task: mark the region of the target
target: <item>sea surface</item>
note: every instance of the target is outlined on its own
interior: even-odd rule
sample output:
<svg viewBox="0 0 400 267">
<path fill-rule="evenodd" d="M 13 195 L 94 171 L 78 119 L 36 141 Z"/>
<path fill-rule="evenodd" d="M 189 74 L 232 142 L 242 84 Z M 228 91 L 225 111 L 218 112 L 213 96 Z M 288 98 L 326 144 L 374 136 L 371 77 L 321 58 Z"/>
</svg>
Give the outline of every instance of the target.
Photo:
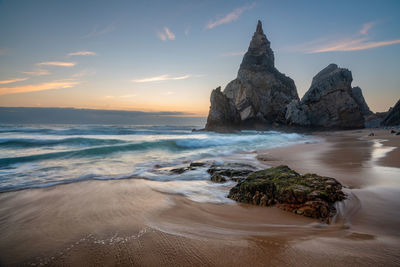
<svg viewBox="0 0 400 267">
<path fill-rule="evenodd" d="M 70 125 L 0 125 L 0 192 L 48 186 L 85 180 L 132 179 L 147 179 L 152 187 L 157 190 L 186 195 L 196 201 L 224 202 L 227 191 L 233 182 L 222 184 L 215 184 L 209 181 L 210 177 L 205 168 L 200 168 L 177 175 L 171 173 L 170 168 L 184 167 L 194 161 L 212 162 L 220 164 L 231 162 L 242 162 L 260 164 L 255 160 L 256 150 L 316 141 L 310 137 L 295 133 L 284 133 L 273 131 L 260 132 L 256 131 L 245 131 L 229 134 L 221 134 L 209 132 L 192 132 L 192 128 L 201 128 L 197 126 L 162 126 Z"/>
</svg>

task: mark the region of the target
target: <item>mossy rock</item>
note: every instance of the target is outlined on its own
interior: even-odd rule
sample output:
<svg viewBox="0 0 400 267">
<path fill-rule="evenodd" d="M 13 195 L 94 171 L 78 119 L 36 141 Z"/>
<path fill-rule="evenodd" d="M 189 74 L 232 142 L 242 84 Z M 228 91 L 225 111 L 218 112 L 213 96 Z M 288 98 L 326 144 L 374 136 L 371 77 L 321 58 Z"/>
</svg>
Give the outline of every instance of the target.
<svg viewBox="0 0 400 267">
<path fill-rule="evenodd" d="M 342 185 L 333 178 L 320 176 L 315 174 L 309 174 L 301 175 L 285 165 L 254 172 L 245 179 L 230 190 L 228 197 L 239 202 L 250 203 L 255 205 L 268 206 L 276 205 L 282 209 L 306 216 L 316 218 L 328 218 L 335 214 L 335 210 L 333 206 L 334 202 L 342 200 L 346 197 L 342 191 Z"/>
</svg>

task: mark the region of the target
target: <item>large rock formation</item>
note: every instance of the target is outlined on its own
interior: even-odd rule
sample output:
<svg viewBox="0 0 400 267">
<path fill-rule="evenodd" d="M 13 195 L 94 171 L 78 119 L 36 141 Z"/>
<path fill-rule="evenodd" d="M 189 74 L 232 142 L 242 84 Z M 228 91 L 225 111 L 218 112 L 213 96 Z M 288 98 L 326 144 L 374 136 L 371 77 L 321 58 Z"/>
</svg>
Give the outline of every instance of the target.
<svg viewBox="0 0 400 267">
<path fill-rule="evenodd" d="M 352 96 L 353 98 L 356 102 L 359 107 L 361 112 L 363 116 L 368 116 L 373 114 L 373 113 L 369 108 L 369 107 L 366 102 L 362 93 L 362 92 L 361 88 L 357 86 L 352 88 Z"/>
<path fill-rule="evenodd" d="M 316 75 L 313 79 L 310 89 L 306 93 L 300 101 L 296 100 L 291 102 L 287 108 L 286 119 L 289 124 L 299 126 L 323 128 L 339 128 L 343 129 L 360 128 L 364 128 L 364 119 L 362 110 L 367 108 L 358 104 L 363 102 L 355 89 L 356 96 L 354 98 L 351 85 L 352 79 L 352 74 L 348 69 L 340 68 L 335 64 L 330 64 Z"/>
<path fill-rule="evenodd" d="M 209 114 L 207 120 L 206 129 L 207 129 L 219 132 L 231 131 L 237 129 L 240 124 L 240 116 L 232 100 L 225 95 L 221 91 L 221 86 L 212 91 L 210 99 L 211 104 Z"/>
<path fill-rule="evenodd" d="M 387 114 L 381 123 L 382 126 L 395 126 L 400 125 L 400 99 L 399 99 L 393 108 L 389 109 L 389 110 Z"/>
<path fill-rule="evenodd" d="M 288 125 L 315 128 L 330 128 L 345 129 L 364 128 L 365 117 L 369 117 L 373 115 L 366 103 L 360 87 L 351 88 L 352 74 L 348 69 L 340 68 L 335 64 L 331 64 L 320 72 L 314 77 L 310 88 L 300 101 L 297 92 L 294 81 L 277 70 L 274 64 L 274 54 L 264 33 L 259 20 L 257 28 L 252 38 L 247 52 L 244 56 L 236 78 L 227 85 L 223 92 L 219 89 L 214 90 L 211 95 L 211 102 L 210 111 L 205 129 L 215 131 L 228 131 L 244 129 L 282 125 Z"/>
<path fill-rule="evenodd" d="M 226 87 L 223 93 L 218 93 L 218 97 L 222 99 L 224 95 L 231 100 L 237 112 L 231 110 L 230 107 L 221 109 L 213 105 L 219 105 L 219 101 L 213 101 L 213 92 L 211 98 L 210 114 L 206 126 L 206 130 L 213 130 L 227 124 L 227 118 L 235 119 L 228 125 L 233 126 L 251 128 L 257 123 L 268 124 L 285 122 L 286 106 L 293 100 L 297 100 L 298 96 L 294 81 L 277 70 L 274 65 L 274 54 L 270 47 L 270 43 L 263 32 L 261 21 L 258 22 L 257 28 L 252 38 L 247 52 L 244 56 L 236 79 L 230 82 Z M 240 126 L 236 122 L 236 112 L 240 115 Z M 219 116 L 210 115 L 218 110 Z M 222 114 L 226 111 L 230 111 L 233 113 L 229 114 Z M 223 100 L 224 103 L 229 101 Z"/>
</svg>

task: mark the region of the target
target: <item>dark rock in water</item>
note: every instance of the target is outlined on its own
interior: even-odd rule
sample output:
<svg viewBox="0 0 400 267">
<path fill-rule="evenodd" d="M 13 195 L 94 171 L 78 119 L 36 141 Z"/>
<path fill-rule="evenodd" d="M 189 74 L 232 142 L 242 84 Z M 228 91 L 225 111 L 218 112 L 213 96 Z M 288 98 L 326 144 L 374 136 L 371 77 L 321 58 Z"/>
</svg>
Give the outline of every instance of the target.
<svg viewBox="0 0 400 267">
<path fill-rule="evenodd" d="M 364 128 L 364 118 L 359 105 L 353 97 L 351 84 L 352 80 L 352 74 L 348 69 L 340 68 L 335 64 L 331 64 L 321 71 L 314 77 L 310 88 L 300 101 L 296 100 L 291 102 L 287 107 L 286 118 L 287 122 L 292 125 L 307 127 L 330 128 L 352 129 L 355 128 Z"/>
<path fill-rule="evenodd" d="M 170 173 L 173 174 L 181 174 L 185 172 L 190 170 L 194 170 L 199 167 L 204 167 L 208 164 L 207 163 L 201 162 L 191 162 L 189 166 L 185 167 L 175 168 L 169 170 Z"/>
<path fill-rule="evenodd" d="M 177 174 L 181 174 L 188 170 L 188 168 L 184 167 L 180 168 L 174 168 L 170 170 L 170 173 Z"/>
<path fill-rule="evenodd" d="M 225 94 L 221 92 L 221 88 L 219 87 L 212 91 L 210 99 L 211 103 L 210 109 L 205 129 L 218 132 L 226 132 L 233 131 L 238 129 L 240 125 L 240 116 L 232 100 L 228 98 Z"/>
<path fill-rule="evenodd" d="M 362 115 L 365 116 L 367 116 L 373 114 L 373 113 L 369 108 L 369 107 L 366 102 L 362 93 L 362 92 L 361 88 L 357 86 L 352 88 L 352 96 L 355 101 L 359 107 Z"/>
<path fill-rule="evenodd" d="M 202 167 L 206 165 L 206 163 L 202 162 L 191 162 L 190 165 L 190 167 Z"/>
<path fill-rule="evenodd" d="M 211 177 L 211 181 L 218 183 L 223 183 L 227 181 L 225 177 L 217 173 L 214 173 Z"/>
<path fill-rule="evenodd" d="M 395 130 L 391 130 L 390 132 L 391 134 L 395 134 L 397 132 Z"/>
<path fill-rule="evenodd" d="M 399 99 L 393 108 L 389 109 L 389 110 L 386 116 L 381 123 L 382 126 L 395 126 L 400 125 L 400 99 Z"/>
<path fill-rule="evenodd" d="M 374 133 L 372 132 L 367 136 L 374 136 Z"/>
<path fill-rule="evenodd" d="M 224 92 L 213 90 L 211 97 L 211 105 L 209 115 L 207 122 L 206 129 L 215 131 L 225 127 L 229 130 L 239 126 L 243 128 L 253 128 L 258 124 L 268 125 L 276 122 L 284 124 L 285 120 L 286 106 L 293 100 L 298 100 L 298 95 L 294 81 L 277 70 L 274 65 L 274 53 L 270 47 L 270 43 L 263 31 L 261 22 L 258 21 L 257 28 L 252 38 L 247 52 L 244 56 L 236 79 L 230 82 L 225 88 Z M 222 96 L 226 96 L 230 101 L 228 101 Z"/>
<path fill-rule="evenodd" d="M 396 135 L 400 135 L 400 132 L 397 132 Z"/>
<path fill-rule="evenodd" d="M 227 163 L 229 164 L 219 165 L 213 165 L 206 171 L 209 173 L 213 176 L 217 174 L 231 180 L 236 181 L 240 181 L 245 179 L 249 174 L 253 173 L 256 169 L 252 166 L 247 164 L 235 163 Z"/>
<path fill-rule="evenodd" d="M 278 167 L 257 171 L 251 174 L 244 180 L 230 190 L 228 197 L 236 201 L 263 206 L 270 206 L 275 205 L 279 208 L 309 217 L 321 219 L 327 221 L 337 212 L 333 205 L 336 201 L 344 200 L 345 196 L 342 190 L 342 185 L 333 178 L 319 176 L 315 174 L 309 174 L 301 175 L 291 169 L 287 166 L 278 166 Z"/>
</svg>

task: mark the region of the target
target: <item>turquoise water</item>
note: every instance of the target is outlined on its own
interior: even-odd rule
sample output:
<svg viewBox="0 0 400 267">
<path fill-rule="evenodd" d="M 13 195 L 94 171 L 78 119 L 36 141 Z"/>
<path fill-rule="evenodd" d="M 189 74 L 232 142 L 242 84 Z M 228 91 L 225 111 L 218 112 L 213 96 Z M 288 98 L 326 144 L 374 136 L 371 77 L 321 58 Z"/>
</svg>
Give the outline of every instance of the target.
<svg viewBox="0 0 400 267">
<path fill-rule="evenodd" d="M 294 133 L 245 131 L 232 134 L 220 134 L 208 132 L 192 132 L 193 126 L 93 126 L 71 125 L 1 125 L 0 130 L 0 191 L 5 191 L 48 186 L 58 184 L 91 179 L 106 179 L 141 178 L 162 182 L 181 181 L 186 181 L 186 187 L 191 187 L 190 181 L 208 182 L 210 177 L 204 168 L 178 175 L 173 175 L 168 172 L 169 168 L 186 165 L 193 161 L 212 161 L 223 162 L 229 160 L 235 160 L 254 161 L 255 153 L 245 154 L 239 153 L 262 149 L 312 141 L 310 137 Z"/>
</svg>

